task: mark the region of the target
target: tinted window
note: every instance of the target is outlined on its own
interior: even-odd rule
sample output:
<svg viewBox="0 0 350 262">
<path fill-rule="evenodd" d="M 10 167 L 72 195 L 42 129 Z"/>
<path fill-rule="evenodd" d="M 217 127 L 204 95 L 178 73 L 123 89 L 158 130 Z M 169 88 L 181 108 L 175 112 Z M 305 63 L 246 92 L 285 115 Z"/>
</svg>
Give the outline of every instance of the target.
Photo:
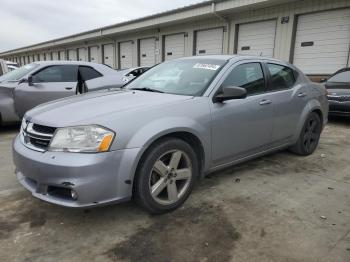
<svg viewBox="0 0 350 262">
<path fill-rule="evenodd" d="M 51 66 L 44 69 L 33 75 L 33 82 L 76 82 L 77 80 L 77 66 L 71 65 L 58 65 L 56 66 Z"/>
<path fill-rule="evenodd" d="M 246 89 L 248 95 L 256 94 L 265 92 L 265 83 L 262 68 L 260 63 L 248 63 L 239 65 L 233 69 L 228 77 L 224 81 L 223 85 L 229 85 L 234 86 L 241 87 Z"/>
<path fill-rule="evenodd" d="M 79 69 L 80 74 L 83 80 L 86 81 L 96 78 L 101 77 L 102 75 L 94 69 L 90 67 L 86 66 L 80 66 Z"/>
<path fill-rule="evenodd" d="M 342 72 L 335 75 L 328 80 L 330 82 L 338 82 L 336 83 L 348 82 L 349 84 L 350 80 L 350 71 L 344 71 L 346 72 Z"/>
<path fill-rule="evenodd" d="M 198 96 L 203 94 L 218 73 L 226 63 L 226 60 L 214 59 L 204 59 L 193 58 L 189 59 L 174 60 L 162 63 L 146 71 L 133 81 L 127 85 L 127 88 L 132 89 L 149 88 L 161 91 L 167 93 L 182 95 Z"/>
<path fill-rule="evenodd" d="M 271 90 L 275 90 L 288 89 L 293 87 L 295 83 L 295 79 L 293 70 L 291 68 L 280 65 L 274 64 L 267 64 L 268 69 L 271 77 L 270 82 L 269 89 Z"/>
</svg>

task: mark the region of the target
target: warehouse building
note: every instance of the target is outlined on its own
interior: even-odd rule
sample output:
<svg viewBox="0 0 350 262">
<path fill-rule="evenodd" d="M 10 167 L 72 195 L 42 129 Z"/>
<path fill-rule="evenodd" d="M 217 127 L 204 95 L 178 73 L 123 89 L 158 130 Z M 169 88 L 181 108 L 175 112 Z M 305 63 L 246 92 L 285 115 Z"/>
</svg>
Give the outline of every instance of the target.
<svg viewBox="0 0 350 262">
<path fill-rule="evenodd" d="M 309 75 L 313 77 L 332 74 L 338 69 L 349 66 L 350 54 L 350 0 L 217 0 L 200 3 L 134 20 L 113 25 L 17 49 L 1 53 L 0 57 L 17 62 L 22 65 L 39 60 L 81 60 L 102 63 L 118 69 L 140 66 L 151 66 L 160 62 L 185 56 L 217 54 L 234 54 L 255 55 L 278 58 L 293 63 Z"/>
</svg>

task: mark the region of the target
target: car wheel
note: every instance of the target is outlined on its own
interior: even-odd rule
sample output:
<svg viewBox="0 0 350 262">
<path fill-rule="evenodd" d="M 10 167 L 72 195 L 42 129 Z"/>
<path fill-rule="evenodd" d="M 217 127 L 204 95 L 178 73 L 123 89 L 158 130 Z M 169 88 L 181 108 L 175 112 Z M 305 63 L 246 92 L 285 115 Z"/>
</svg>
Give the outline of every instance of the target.
<svg viewBox="0 0 350 262">
<path fill-rule="evenodd" d="M 291 148 L 291 151 L 296 154 L 305 156 L 310 155 L 315 151 L 318 145 L 322 129 L 322 125 L 321 120 L 318 114 L 313 112 L 312 112 L 307 119 L 304 125 L 298 140 L 296 144 Z"/>
<path fill-rule="evenodd" d="M 174 138 L 159 141 L 146 152 L 145 158 L 140 163 L 136 176 L 134 193 L 138 202 L 148 211 L 155 214 L 165 213 L 174 210 L 183 204 L 190 194 L 192 190 L 199 173 L 198 159 L 194 151 L 189 144 L 179 139 Z"/>
</svg>

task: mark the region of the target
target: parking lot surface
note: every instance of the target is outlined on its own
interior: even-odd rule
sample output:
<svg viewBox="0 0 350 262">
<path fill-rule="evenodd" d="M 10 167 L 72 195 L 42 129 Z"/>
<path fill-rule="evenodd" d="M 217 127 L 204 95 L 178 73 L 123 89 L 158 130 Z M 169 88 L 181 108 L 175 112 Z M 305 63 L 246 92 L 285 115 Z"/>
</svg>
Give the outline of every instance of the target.
<svg viewBox="0 0 350 262">
<path fill-rule="evenodd" d="M 183 207 L 172 213 L 160 216 L 150 216 L 132 202 L 88 210 L 79 210 L 63 208 L 34 199 L 16 180 L 11 155 L 11 143 L 19 127 L 0 128 L 0 261 L 260 261 L 339 261 L 350 262 L 350 120 L 335 119 L 330 122 L 322 136 L 319 149 L 311 156 L 305 158 L 294 155 L 286 151 L 263 157 L 210 175 L 199 182 L 195 190 Z"/>
</svg>

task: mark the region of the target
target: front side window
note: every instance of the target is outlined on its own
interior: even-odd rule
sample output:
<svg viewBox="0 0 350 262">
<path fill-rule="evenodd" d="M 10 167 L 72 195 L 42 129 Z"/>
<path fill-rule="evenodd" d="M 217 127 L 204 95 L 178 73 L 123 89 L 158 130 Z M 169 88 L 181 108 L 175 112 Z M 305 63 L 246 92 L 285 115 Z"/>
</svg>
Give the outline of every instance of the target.
<svg viewBox="0 0 350 262">
<path fill-rule="evenodd" d="M 53 66 L 50 66 L 40 71 L 34 75 L 33 76 L 33 82 L 37 83 L 46 82 L 77 82 L 77 71 L 78 67 L 74 65 L 57 65 Z"/>
<path fill-rule="evenodd" d="M 279 90 L 288 89 L 293 87 L 296 81 L 295 79 L 293 70 L 290 68 L 285 66 L 274 64 L 269 64 L 271 63 L 267 64 L 267 65 L 270 75 L 270 79 L 269 90 Z"/>
<path fill-rule="evenodd" d="M 228 76 L 223 83 L 224 86 L 233 86 L 245 88 L 247 91 L 247 95 L 252 95 L 261 93 L 265 92 L 265 82 L 263 73 L 262 68 L 260 63 L 245 63 L 247 64 L 242 64 L 235 67 Z"/>
<path fill-rule="evenodd" d="M 214 59 L 203 59 L 194 58 L 190 59 L 184 59 L 165 62 L 146 71 L 133 81 L 128 84 L 125 88 L 132 89 L 145 89 L 143 88 L 153 89 L 165 93 L 181 95 L 198 96 L 202 95 L 219 72 L 226 63 L 226 60 Z"/>
<path fill-rule="evenodd" d="M 94 69 L 90 67 L 86 66 L 80 66 L 79 69 L 80 74 L 82 79 L 85 81 L 91 80 L 92 79 L 97 78 L 102 76 L 103 75 Z"/>
</svg>

